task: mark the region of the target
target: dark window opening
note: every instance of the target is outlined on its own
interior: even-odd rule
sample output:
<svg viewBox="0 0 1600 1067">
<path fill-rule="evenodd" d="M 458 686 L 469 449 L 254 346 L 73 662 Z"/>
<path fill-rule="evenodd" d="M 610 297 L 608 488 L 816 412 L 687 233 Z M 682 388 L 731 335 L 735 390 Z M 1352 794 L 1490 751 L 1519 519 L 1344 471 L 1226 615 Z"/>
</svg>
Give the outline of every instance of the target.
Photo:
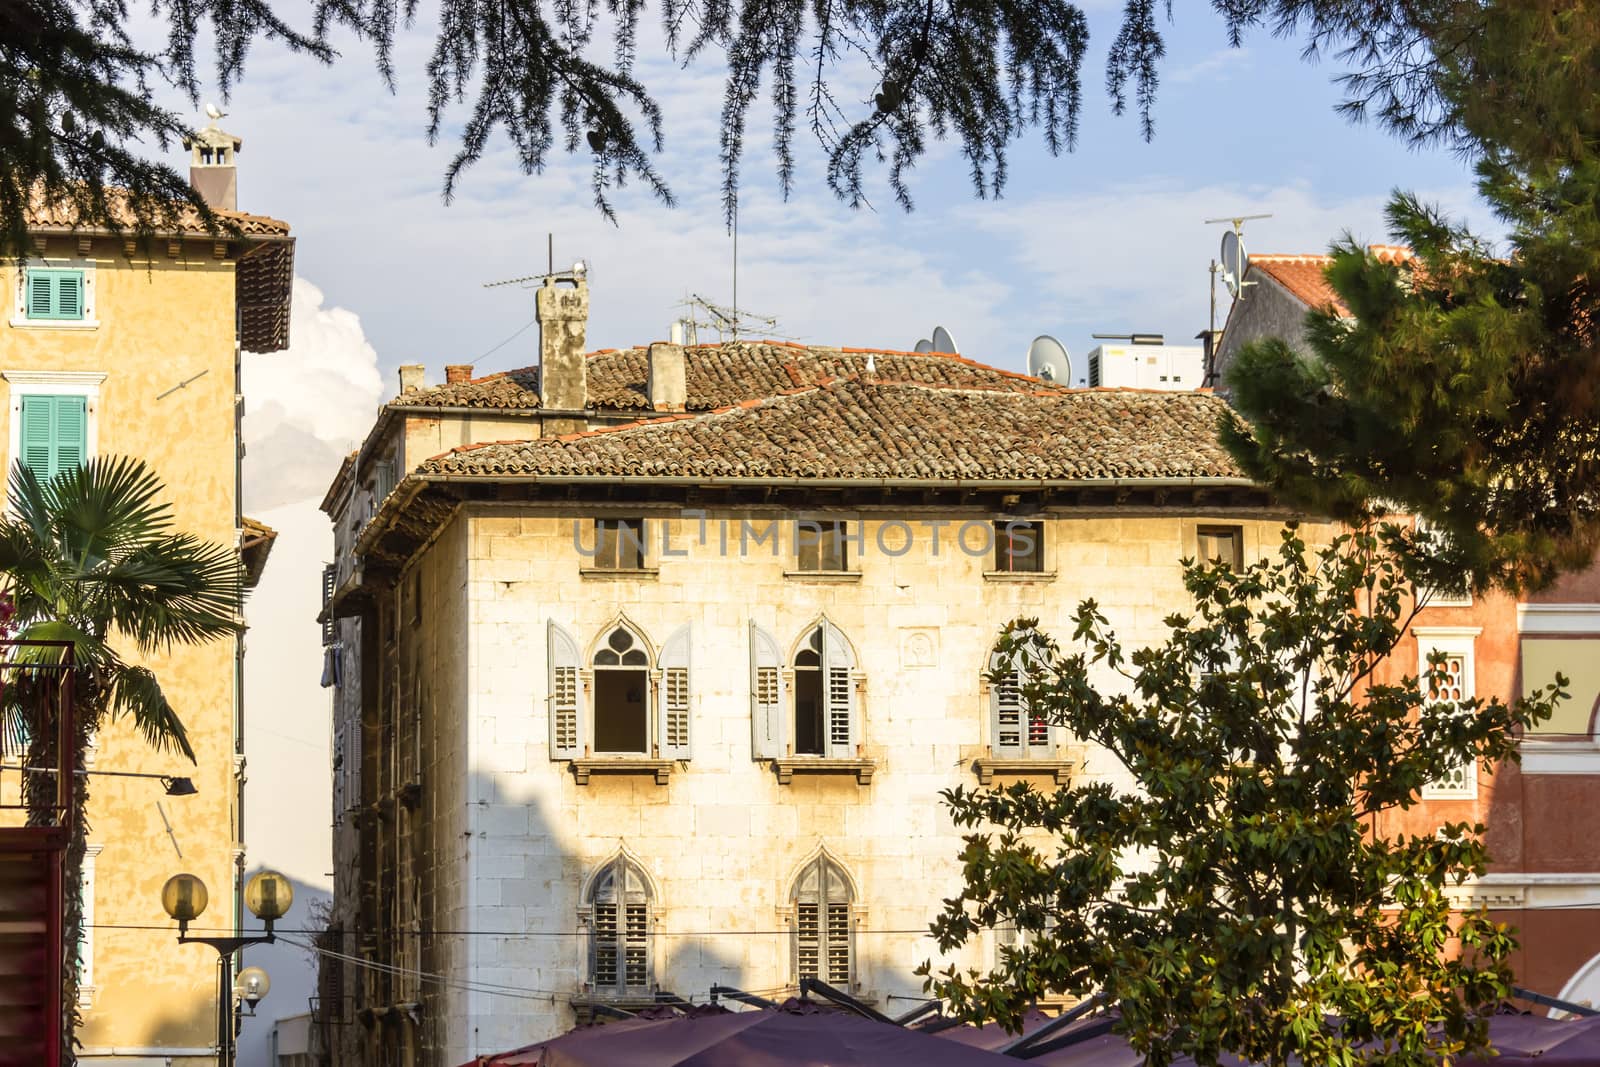
<svg viewBox="0 0 1600 1067">
<path fill-rule="evenodd" d="M 822 634 L 820 628 L 813 632 L 808 645 L 797 654 L 795 661 L 795 708 L 794 753 L 798 755 L 823 755 L 825 751 L 823 676 L 821 661 Z"/>
<path fill-rule="evenodd" d="M 1043 571 L 1043 522 L 995 521 L 996 571 L 1012 573 L 1035 573 Z"/>
<path fill-rule="evenodd" d="M 649 751 L 648 656 L 631 633 L 619 626 L 608 637 L 606 643 L 594 656 L 594 752 L 599 753 L 644 753 Z"/>
<path fill-rule="evenodd" d="M 797 523 L 797 569 L 803 571 L 843 571 L 847 569 L 846 536 L 846 523 L 842 521 L 808 521 Z"/>
<path fill-rule="evenodd" d="M 638 518 L 623 519 L 595 519 L 595 555 L 590 565 L 598 569 L 642 569 L 644 565 L 644 533 L 643 520 Z"/>
</svg>

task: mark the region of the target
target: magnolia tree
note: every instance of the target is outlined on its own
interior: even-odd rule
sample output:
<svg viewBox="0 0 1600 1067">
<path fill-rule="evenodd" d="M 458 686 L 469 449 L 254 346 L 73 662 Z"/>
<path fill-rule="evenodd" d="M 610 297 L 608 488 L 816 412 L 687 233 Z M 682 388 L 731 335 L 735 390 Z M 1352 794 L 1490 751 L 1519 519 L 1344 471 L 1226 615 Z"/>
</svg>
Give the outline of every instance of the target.
<svg viewBox="0 0 1600 1067">
<path fill-rule="evenodd" d="M 1471 760 L 1488 765 L 1515 758 L 1518 732 L 1547 718 L 1564 694 L 1562 677 L 1517 703 L 1433 699 L 1446 677 L 1438 658 L 1420 678 L 1380 681 L 1379 672 L 1417 610 L 1406 566 L 1387 548 L 1393 532 L 1348 534 L 1313 552 L 1290 527 L 1276 556 L 1237 571 L 1224 564 L 1186 564 L 1185 581 L 1195 609 L 1167 618 L 1163 644 L 1129 652 L 1093 600 L 1079 605 L 1071 648 L 1061 648 L 1023 619 L 1006 628 L 999 651 L 1025 667 L 1023 694 L 1030 708 L 1089 744 L 1091 776 L 1048 794 L 1019 785 L 943 794 L 958 825 L 971 828 L 962 855 L 965 884 L 932 925 L 940 950 L 953 950 L 986 929 L 1013 925 L 1020 935 L 989 972 L 922 969 L 930 989 L 968 1014 L 1018 1025 L 1022 1011 L 1041 996 L 1102 994 L 1121 1009 L 1120 1029 L 1158 1067 L 1183 1054 L 1210 1065 L 1226 1052 L 1260 1062 L 1421 1064 L 1483 1045 L 1484 1010 L 1509 993 L 1512 934 L 1482 911 L 1456 911 L 1449 890 L 1487 867 L 1481 827 L 1455 823 L 1423 835 L 1377 833 L 1375 816 L 1416 803 L 1421 787 Z"/>
</svg>

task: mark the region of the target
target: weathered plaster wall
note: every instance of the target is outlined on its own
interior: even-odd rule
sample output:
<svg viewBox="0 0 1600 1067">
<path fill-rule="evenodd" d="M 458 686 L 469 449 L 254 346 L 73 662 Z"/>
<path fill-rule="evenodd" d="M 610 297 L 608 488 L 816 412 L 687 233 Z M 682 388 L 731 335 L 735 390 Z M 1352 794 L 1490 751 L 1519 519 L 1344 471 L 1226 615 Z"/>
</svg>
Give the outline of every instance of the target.
<svg viewBox="0 0 1600 1067">
<path fill-rule="evenodd" d="M 226 640 L 148 658 L 187 728 L 199 762 L 192 768 L 178 755 L 153 752 L 126 723 L 113 723 L 102 732 L 93 768 L 191 776 L 199 792 L 196 796 L 168 798 L 151 779 L 92 778 L 89 842 L 103 846 L 95 860 L 94 994 L 80 1036 L 88 1052 L 116 1047 L 202 1049 L 215 1043 L 215 954 L 201 947 L 178 944 L 158 901 L 161 885 L 183 869 L 202 877 L 210 890 L 211 906 L 198 925 L 231 928 L 235 810 L 234 731 L 235 645 Z M 102 240 L 94 245 L 97 328 L 11 327 L 17 290 L 14 265 L 0 266 L 0 369 L 105 372 L 97 407 L 98 453 L 142 456 L 164 481 L 178 528 L 230 546 L 235 537 L 234 264 L 210 258 L 210 242 L 190 242 L 188 261 L 169 259 L 164 250 L 152 260 L 122 260 L 120 244 Z M 13 405 L 9 387 L 0 379 L 0 443 L 8 441 Z M 171 823 L 175 842 L 166 833 L 158 803 Z M 55 238 L 52 254 L 66 252 L 65 239 Z M 105 928 L 120 925 L 158 927 L 150 930 Z M 173 1063 L 209 1062 L 178 1056 Z"/>
<path fill-rule="evenodd" d="M 1163 616 L 1186 604 L 1178 558 L 1194 552 L 1195 517 L 1082 517 L 1052 524 L 1045 564 L 1054 580 L 986 581 L 988 562 L 954 551 L 947 527 L 942 553 L 934 558 L 920 520 L 956 516 L 895 514 L 919 532 L 912 552 L 894 559 L 869 548 L 856 580 L 786 577 L 787 556 L 737 556 L 737 526 L 727 557 L 718 550 L 717 513 L 703 547 L 694 520 L 670 522 L 673 558 L 654 550 L 655 578 L 583 577 L 573 541 L 573 516 L 512 506 L 474 511 L 470 520 L 470 693 L 455 713 L 456 728 L 469 734 L 475 866 L 465 927 L 512 936 L 478 939 L 471 979 L 553 996 L 554 1004 L 475 995 L 443 1062 L 517 1045 L 556 1032 L 572 1022 L 565 1001 L 582 983 L 585 940 L 577 933 L 581 886 L 595 868 L 625 846 L 639 858 L 659 887 L 655 974 L 663 989 L 702 994 L 715 981 L 760 990 L 792 984 L 785 907 L 796 868 L 821 845 L 843 863 L 858 884 L 858 992 L 880 1000 L 921 990 L 911 968 L 934 952 L 923 932 L 939 899 L 957 889 L 959 838 L 936 797 L 941 788 L 976 783 L 970 764 L 989 741 L 981 674 L 995 634 L 1010 618 L 1031 614 L 1060 639 L 1070 637 L 1069 618 L 1080 598 L 1094 596 L 1130 646 L 1160 639 Z M 656 646 L 684 622 L 692 625 L 693 760 L 661 786 L 648 776 L 595 776 L 583 787 L 548 754 L 546 623 L 554 617 L 588 648 L 621 613 Z M 789 649 L 823 612 L 846 633 L 857 655 L 864 752 L 879 762 L 870 786 L 846 776 L 799 776 L 780 786 L 768 766 L 751 760 L 748 627 L 752 617 Z M 1277 522 L 1245 522 L 1247 559 L 1277 546 Z M 911 666 L 912 636 L 929 637 L 934 654 L 928 666 Z M 965 963 L 986 965 L 993 949 L 985 944 L 967 952 Z M 1083 773 L 1108 774 L 1112 768 L 1091 752 Z M 865 524 L 870 545 L 878 530 L 875 516 Z"/>
</svg>

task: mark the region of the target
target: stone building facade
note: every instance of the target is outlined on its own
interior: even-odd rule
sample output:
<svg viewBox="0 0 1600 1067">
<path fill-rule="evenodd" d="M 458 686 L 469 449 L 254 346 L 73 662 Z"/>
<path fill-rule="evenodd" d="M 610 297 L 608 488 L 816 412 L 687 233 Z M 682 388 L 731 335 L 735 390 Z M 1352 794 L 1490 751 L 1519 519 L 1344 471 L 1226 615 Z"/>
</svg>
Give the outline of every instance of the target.
<svg viewBox="0 0 1600 1067">
<path fill-rule="evenodd" d="M 592 1012 L 672 996 L 704 998 L 713 983 L 777 995 L 812 974 L 892 1011 L 919 998 L 915 965 L 935 954 L 926 926 L 960 879 L 960 836 L 938 799 L 940 790 L 1024 778 L 1041 784 L 1110 772 L 1096 753 L 1026 716 L 1011 685 L 986 680 L 999 631 L 1019 616 L 1064 642 L 1078 601 L 1092 596 L 1130 643 L 1159 640 L 1162 617 L 1186 604 L 1179 559 L 1205 551 L 1252 559 L 1274 548 L 1284 516 L 1234 468 L 1214 438 L 1221 402 L 1208 394 L 1064 389 L 952 356 L 749 343 L 582 352 L 585 287 L 577 277 L 540 300 L 543 368 L 474 379 L 461 367 L 430 388 L 411 367 L 362 448 L 347 461 L 325 500 L 339 548 L 327 582 L 328 681 L 336 687 L 336 908 L 322 1002 L 339 1063 L 452 1064 L 555 1034 Z M 1005 930 L 967 948 L 963 963 L 987 967 Z"/>
</svg>

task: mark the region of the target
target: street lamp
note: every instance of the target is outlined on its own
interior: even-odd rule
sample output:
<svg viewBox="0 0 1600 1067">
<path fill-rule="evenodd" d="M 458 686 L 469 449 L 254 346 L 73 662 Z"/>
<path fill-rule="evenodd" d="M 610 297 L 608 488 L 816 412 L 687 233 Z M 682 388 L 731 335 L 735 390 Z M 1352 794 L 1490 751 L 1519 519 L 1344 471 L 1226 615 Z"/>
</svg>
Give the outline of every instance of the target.
<svg viewBox="0 0 1600 1067">
<path fill-rule="evenodd" d="M 188 924 L 204 913 L 209 894 L 202 880 L 192 874 L 179 873 L 168 880 L 161 892 L 162 907 L 179 924 L 178 942 L 207 944 L 218 951 L 218 1067 L 233 1067 L 234 1035 L 233 999 L 236 989 L 231 977 L 232 955 L 242 948 L 250 945 L 276 942 L 272 924 L 286 914 L 293 901 L 293 887 L 283 875 L 271 870 L 256 873 L 246 885 L 244 895 L 246 906 L 266 925 L 264 934 L 226 937 L 190 937 L 187 932 Z M 241 972 L 238 990 L 241 999 L 249 1003 L 253 1016 L 255 1004 L 268 992 L 270 982 L 265 972 L 252 966 Z"/>
</svg>

